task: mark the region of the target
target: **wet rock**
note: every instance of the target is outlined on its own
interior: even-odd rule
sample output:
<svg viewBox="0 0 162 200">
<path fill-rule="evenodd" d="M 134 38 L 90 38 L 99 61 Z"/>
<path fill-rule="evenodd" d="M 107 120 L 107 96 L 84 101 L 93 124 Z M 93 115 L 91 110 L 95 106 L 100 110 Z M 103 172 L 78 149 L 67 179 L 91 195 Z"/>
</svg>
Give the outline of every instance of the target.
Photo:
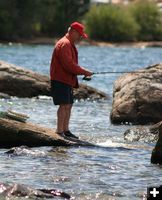
<svg viewBox="0 0 162 200">
<path fill-rule="evenodd" d="M 162 164 L 162 121 L 160 122 L 155 124 L 147 127 L 142 127 L 142 126 L 129 129 L 124 133 L 124 139 L 130 141 L 137 141 L 152 142 L 156 142 L 156 144 L 152 152 L 151 159 L 151 163 L 156 164 Z"/>
<path fill-rule="evenodd" d="M 153 131 L 158 133 L 158 139 L 156 144 L 152 152 L 151 159 L 151 163 L 156 164 L 162 164 L 162 121 L 156 124 L 152 127 L 152 131 Z"/>
<path fill-rule="evenodd" d="M 9 155 L 10 157 L 13 156 L 20 156 L 25 155 L 29 156 L 38 157 L 38 156 L 41 157 L 45 157 L 46 155 L 46 153 L 44 151 L 38 150 L 33 149 L 26 146 L 22 146 L 18 147 L 14 147 L 5 152 L 5 154 Z"/>
<path fill-rule="evenodd" d="M 4 99 L 10 99 L 11 98 L 8 94 L 2 93 L 0 91 L 0 100 L 1 98 Z"/>
<path fill-rule="evenodd" d="M 136 127 L 126 130 L 124 134 L 124 140 L 132 142 L 138 141 L 149 142 L 149 143 L 152 142 L 156 142 L 158 138 L 158 132 L 156 131 L 151 130 L 152 126 L 145 127 L 141 126 L 137 126 L 139 127 Z"/>
<path fill-rule="evenodd" d="M 11 119 L 7 119 L 2 117 L 1 119 L 0 117 L 0 139 L 1 137 L 0 144 L 0 148 L 5 147 L 5 148 L 25 145 L 30 147 L 43 146 L 94 146 L 94 144 L 84 141 L 78 139 L 74 139 L 69 137 L 62 137 L 60 136 L 52 129 L 40 126 L 35 124 L 22 122 Z"/>
<path fill-rule="evenodd" d="M 83 99 L 86 100 L 84 99 L 94 100 L 105 99 L 109 99 L 108 95 L 103 92 L 100 91 L 92 87 L 86 85 L 80 84 L 80 87 L 79 88 L 74 90 L 74 95 L 75 99 L 79 99 L 79 100 Z"/>
<path fill-rule="evenodd" d="M 5 153 L 9 155 L 11 154 L 16 155 L 22 154 L 24 152 L 24 148 L 25 150 L 30 148 L 26 146 L 21 146 L 19 147 L 14 147 L 7 151 Z"/>
<path fill-rule="evenodd" d="M 52 189 L 35 189 L 31 187 L 25 185 L 15 184 L 11 185 L 0 183 L 0 197 L 7 198 L 17 197 L 32 198 L 49 198 L 60 197 L 68 199 L 70 199 L 70 195 L 64 192 L 58 190 Z"/>
<path fill-rule="evenodd" d="M 135 71 L 135 72 L 122 75 L 119 79 L 115 81 L 113 95 L 113 104 L 111 114 L 111 119 L 112 123 L 131 122 L 137 124 L 146 124 L 150 122 L 156 123 L 161 121 L 162 111 L 162 75 L 161 77 L 162 71 L 162 63 L 150 66 L 142 70 Z"/>
<path fill-rule="evenodd" d="M 0 61 L 0 92 L 3 93 L 7 94 L 11 96 L 24 97 L 35 97 L 41 95 L 51 96 L 50 95 L 50 81 L 48 76 L 42 75 L 34 72 L 30 70 L 25 69 L 21 67 L 16 66 L 12 64 L 7 63 L 3 61 Z M 104 93 L 94 89 L 94 88 L 81 84 L 80 83 L 80 88 L 76 90 L 74 94 L 76 99 L 85 99 L 89 98 L 90 99 L 95 100 L 103 98 L 106 99 L 107 95 Z"/>
<path fill-rule="evenodd" d="M 5 62 L 4 61 L 0 61 L 0 92 L 2 92 L 12 96 L 23 97 L 31 97 L 41 95 L 49 95 L 50 93 L 49 80 L 47 76 L 41 75 L 37 73 L 32 72 L 31 70 L 27 70 Z"/>
<path fill-rule="evenodd" d="M 10 110 L 4 112 L 2 112 L 4 111 L 0 112 L 0 118 L 4 118 L 16 120 L 22 122 L 26 122 L 29 117 L 27 115 L 18 113 L 14 111 Z"/>
</svg>

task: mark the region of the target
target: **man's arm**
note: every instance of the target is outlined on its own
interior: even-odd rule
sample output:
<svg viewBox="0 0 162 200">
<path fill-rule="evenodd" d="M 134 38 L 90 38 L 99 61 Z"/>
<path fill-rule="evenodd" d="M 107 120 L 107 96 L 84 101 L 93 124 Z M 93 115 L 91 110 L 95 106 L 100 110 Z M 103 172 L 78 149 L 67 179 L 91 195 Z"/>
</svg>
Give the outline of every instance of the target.
<svg viewBox="0 0 162 200">
<path fill-rule="evenodd" d="M 75 62 L 73 61 L 72 54 L 71 50 L 68 44 L 64 44 L 64 45 L 60 47 L 59 52 L 60 50 L 59 55 L 60 61 L 64 69 L 69 72 L 76 75 L 80 75 L 91 76 L 92 74 L 92 72 L 80 66 Z"/>
</svg>

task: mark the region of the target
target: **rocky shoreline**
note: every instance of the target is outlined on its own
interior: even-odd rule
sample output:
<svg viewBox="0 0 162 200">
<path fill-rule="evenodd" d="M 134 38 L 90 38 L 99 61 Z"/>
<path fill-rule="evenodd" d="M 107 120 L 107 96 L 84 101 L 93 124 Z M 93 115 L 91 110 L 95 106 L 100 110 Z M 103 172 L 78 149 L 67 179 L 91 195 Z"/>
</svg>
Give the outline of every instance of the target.
<svg viewBox="0 0 162 200">
<path fill-rule="evenodd" d="M 82 41 L 81 40 L 80 45 L 90 46 L 89 45 L 95 46 L 106 47 L 133 47 L 137 48 L 154 47 L 162 47 L 162 41 L 145 41 L 127 42 L 112 42 L 96 41 L 89 39 L 87 40 Z M 20 39 L 13 41 L 0 41 L 1 44 L 23 44 L 40 45 L 54 45 L 58 40 L 58 38 L 40 37 L 36 37 L 38 38 L 26 39 Z"/>
</svg>

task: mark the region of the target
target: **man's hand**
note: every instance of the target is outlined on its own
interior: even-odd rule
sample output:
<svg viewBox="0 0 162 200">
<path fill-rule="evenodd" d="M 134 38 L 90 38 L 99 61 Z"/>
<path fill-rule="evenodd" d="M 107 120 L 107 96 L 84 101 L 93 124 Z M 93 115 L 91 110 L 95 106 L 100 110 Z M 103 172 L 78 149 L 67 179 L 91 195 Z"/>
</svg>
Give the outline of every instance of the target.
<svg viewBox="0 0 162 200">
<path fill-rule="evenodd" d="M 92 78 L 91 76 L 95 73 L 92 72 L 87 70 L 85 74 L 83 75 L 85 75 L 82 80 L 90 81 Z"/>
<path fill-rule="evenodd" d="M 87 77 L 88 76 L 92 76 L 93 74 L 93 72 L 87 70 L 85 74 L 83 74 Z"/>
</svg>

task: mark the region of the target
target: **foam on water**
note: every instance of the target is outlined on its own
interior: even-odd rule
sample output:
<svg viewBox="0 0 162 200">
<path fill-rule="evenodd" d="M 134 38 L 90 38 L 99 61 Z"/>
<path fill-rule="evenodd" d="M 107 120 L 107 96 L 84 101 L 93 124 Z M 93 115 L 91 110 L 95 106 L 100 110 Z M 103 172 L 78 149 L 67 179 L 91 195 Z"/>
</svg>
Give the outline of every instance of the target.
<svg viewBox="0 0 162 200">
<path fill-rule="evenodd" d="M 113 142 L 113 141 L 109 139 L 109 140 L 104 141 L 106 142 L 100 142 L 96 144 L 100 146 L 103 147 L 126 147 L 126 144 L 122 143 Z"/>
</svg>

